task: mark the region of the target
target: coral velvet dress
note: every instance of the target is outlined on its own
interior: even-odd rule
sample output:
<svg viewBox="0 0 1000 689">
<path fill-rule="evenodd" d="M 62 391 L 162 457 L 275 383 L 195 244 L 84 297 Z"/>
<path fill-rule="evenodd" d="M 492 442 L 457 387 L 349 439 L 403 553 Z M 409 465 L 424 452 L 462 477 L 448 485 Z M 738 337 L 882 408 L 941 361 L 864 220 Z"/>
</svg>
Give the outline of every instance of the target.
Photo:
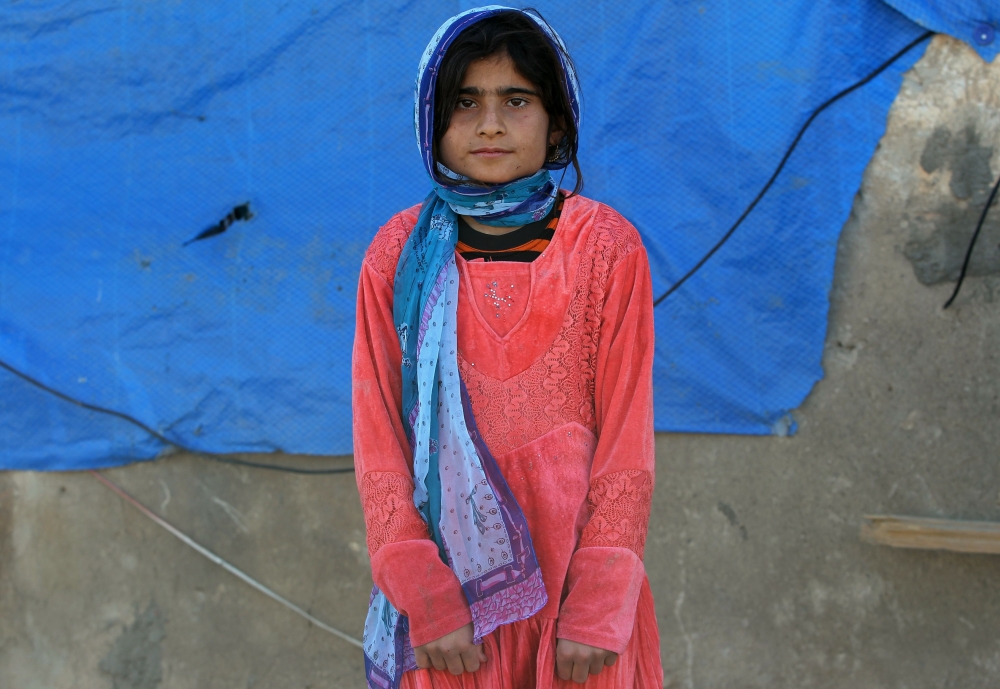
<svg viewBox="0 0 1000 689">
<path fill-rule="evenodd" d="M 403 674 L 402 688 L 520 689 L 582 686 L 558 679 L 555 669 L 556 639 L 563 638 L 620 653 L 617 663 L 587 680 L 586 688 L 661 688 L 662 682 L 658 632 L 652 596 L 642 560 L 654 477 L 651 370 L 654 352 L 652 297 L 647 257 L 636 229 L 610 207 L 579 196 L 567 198 L 550 245 L 532 263 L 468 261 L 457 255 L 460 278 L 458 313 L 459 366 L 480 431 L 526 517 L 548 595 L 548 604 L 532 618 L 502 626 L 483 640 L 487 662 L 477 672 L 460 674 L 419 669 Z M 469 607 L 457 577 L 442 559 L 413 503 L 412 459 L 401 418 L 401 353 L 393 322 L 393 280 L 400 252 L 419 215 L 419 205 L 398 214 L 379 230 L 365 257 L 360 278 L 353 363 L 353 392 L 355 460 L 374 581 L 398 610 L 409 618 L 412 645 L 423 645 L 472 622 Z"/>
</svg>

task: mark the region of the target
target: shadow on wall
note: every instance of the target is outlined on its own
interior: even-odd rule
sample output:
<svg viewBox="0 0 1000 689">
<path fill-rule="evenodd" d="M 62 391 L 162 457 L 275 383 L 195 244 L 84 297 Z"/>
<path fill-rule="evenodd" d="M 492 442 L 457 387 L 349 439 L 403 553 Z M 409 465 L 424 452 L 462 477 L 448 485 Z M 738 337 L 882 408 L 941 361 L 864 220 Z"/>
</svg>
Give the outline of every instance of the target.
<svg viewBox="0 0 1000 689">
<path fill-rule="evenodd" d="M 953 132 L 945 126 L 937 127 L 929 139 L 920 158 L 920 164 L 932 188 L 942 186 L 947 182 L 951 198 L 941 189 L 936 193 L 922 193 L 913 195 L 904 217 L 911 230 L 911 238 L 903 248 L 903 253 L 912 265 L 916 278 L 925 286 L 958 279 L 969 242 L 995 182 L 989 163 L 995 148 L 983 144 L 975 124 L 969 123 L 961 131 Z M 993 212 L 988 215 L 970 261 L 968 276 L 1000 276 L 1000 214 Z"/>
<path fill-rule="evenodd" d="M 99 665 L 101 671 L 111 676 L 113 689 L 156 689 L 162 681 L 162 641 L 165 636 L 165 615 L 153 601 L 142 614 L 136 611 L 136 619 L 131 625 L 127 626 L 115 642 L 111 650 Z"/>
</svg>

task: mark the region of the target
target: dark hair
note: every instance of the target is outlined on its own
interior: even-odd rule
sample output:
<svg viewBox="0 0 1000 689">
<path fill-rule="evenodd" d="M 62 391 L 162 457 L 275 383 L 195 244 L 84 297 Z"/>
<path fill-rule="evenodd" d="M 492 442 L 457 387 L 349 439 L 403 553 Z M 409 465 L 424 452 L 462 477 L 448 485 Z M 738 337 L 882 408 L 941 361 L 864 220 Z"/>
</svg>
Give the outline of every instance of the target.
<svg viewBox="0 0 1000 689">
<path fill-rule="evenodd" d="M 436 84 L 434 110 L 434 146 L 436 159 L 438 143 L 449 127 L 452 114 L 468 65 L 474 61 L 505 53 L 510 57 L 518 73 L 539 89 L 543 106 L 550 117 L 550 126 L 563 130 L 564 135 L 549 153 L 547 161 L 573 166 L 577 181 L 572 193 L 577 195 L 583 186 L 583 179 L 577 156 L 578 148 L 578 132 L 565 82 L 562 66 L 556 50 L 560 51 L 564 60 L 571 65 L 570 56 L 560 47 L 554 46 L 537 23 L 521 12 L 512 10 L 499 12 L 468 27 L 457 36 L 449 47 L 442 62 Z M 544 20 L 535 9 L 527 9 L 531 13 Z"/>
</svg>

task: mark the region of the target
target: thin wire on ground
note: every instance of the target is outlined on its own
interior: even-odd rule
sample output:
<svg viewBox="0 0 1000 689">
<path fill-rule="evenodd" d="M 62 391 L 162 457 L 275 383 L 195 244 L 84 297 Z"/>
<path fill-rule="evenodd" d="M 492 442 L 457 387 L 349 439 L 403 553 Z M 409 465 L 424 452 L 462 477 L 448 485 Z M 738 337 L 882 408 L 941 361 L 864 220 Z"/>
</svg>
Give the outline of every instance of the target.
<svg viewBox="0 0 1000 689">
<path fill-rule="evenodd" d="M 202 546 L 147 508 L 117 485 L 96 471 L 89 470 L 90 474 L 120 497 L 128 502 L 145 515 L 202 555 L 251 586 L 304 618 L 314 625 L 363 650 L 363 643 L 354 637 L 323 622 L 243 572 L 206 548 Z"/>
</svg>

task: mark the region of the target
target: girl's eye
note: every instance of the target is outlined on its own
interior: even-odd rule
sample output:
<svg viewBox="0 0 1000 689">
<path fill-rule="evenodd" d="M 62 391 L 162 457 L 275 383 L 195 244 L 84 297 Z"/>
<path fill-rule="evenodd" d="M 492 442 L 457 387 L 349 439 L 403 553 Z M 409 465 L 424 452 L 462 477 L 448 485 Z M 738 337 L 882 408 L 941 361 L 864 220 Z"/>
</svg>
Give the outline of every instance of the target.
<svg viewBox="0 0 1000 689">
<path fill-rule="evenodd" d="M 524 107 L 527 103 L 526 99 L 520 98 L 511 98 L 508 102 L 511 106 L 516 107 Z"/>
<path fill-rule="evenodd" d="M 459 99 L 456 104 L 456 108 L 463 109 L 467 109 L 475 107 L 475 102 L 470 99 Z"/>
</svg>

